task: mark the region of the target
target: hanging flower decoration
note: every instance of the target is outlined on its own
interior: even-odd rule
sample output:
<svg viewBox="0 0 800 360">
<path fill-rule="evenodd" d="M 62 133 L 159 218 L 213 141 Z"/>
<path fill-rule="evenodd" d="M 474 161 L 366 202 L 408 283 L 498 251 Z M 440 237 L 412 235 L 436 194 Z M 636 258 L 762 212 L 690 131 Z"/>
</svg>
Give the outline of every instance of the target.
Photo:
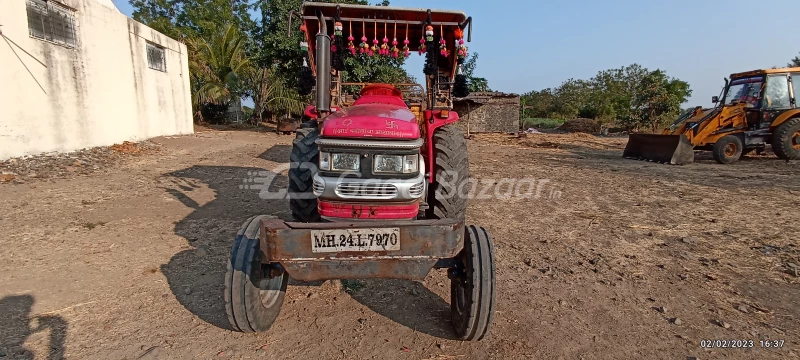
<svg viewBox="0 0 800 360">
<path fill-rule="evenodd" d="M 377 20 L 374 24 L 374 37 L 372 42 L 372 46 L 369 50 L 369 56 L 373 56 L 378 53 L 380 49 L 379 48 L 378 43 L 379 45 L 379 41 L 377 37 Z"/>
<path fill-rule="evenodd" d="M 343 36 L 343 25 L 340 21 L 336 21 L 334 25 L 334 36 L 340 37 Z"/>
<path fill-rule="evenodd" d="M 388 56 L 390 54 L 389 45 L 389 41 L 387 31 L 387 26 L 385 22 L 384 23 L 384 35 L 380 49 L 380 55 L 384 56 Z"/>
<path fill-rule="evenodd" d="M 406 34 L 405 39 L 403 42 L 404 45 L 403 50 L 405 58 L 408 58 L 410 55 L 410 50 L 409 46 L 410 42 L 408 36 L 408 23 L 406 23 Z"/>
<path fill-rule="evenodd" d="M 300 48 L 303 52 L 302 65 L 299 76 L 298 85 L 298 93 L 303 96 L 310 94 L 314 85 L 315 80 L 307 59 L 309 44 L 305 41 L 301 41 L 299 44 Z"/>
<path fill-rule="evenodd" d="M 467 46 L 465 44 L 463 37 L 463 30 L 459 28 L 454 31 L 457 47 L 457 55 L 459 63 L 463 63 L 467 56 L 468 52 Z"/>
<path fill-rule="evenodd" d="M 354 42 L 355 39 L 353 35 L 352 26 L 352 22 L 353 21 L 349 22 L 349 29 L 348 44 L 348 48 L 352 56 L 356 55 L 356 48 Z"/>
<path fill-rule="evenodd" d="M 340 71 L 344 71 L 346 67 L 345 62 L 346 51 L 345 49 L 343 33 L 343 25 L 337 14 L 334 18 L 334 33 L 332 37 L 331 46 L 332 55 L 331 60 L 331 65 L 333 69 Z"/>
<path fill-rule="evenodd" d="M 420 55 L 425 54 L 427 51 L 427 43 L 433 41 L 433 27 L 429 25 L 425 27 L 424 35 L 420 40 L 420 46 L 418 51 Z"/>
<path fill-rule="evenodd" d="M 434 36 L 433 27 L 427 24 L 425 34 L 426 36 L 424 40 L 426 40 L 425 46 L 427 50 L 426 55 L 425 64 L 423 73 L 426 75 L 436 75 L 438 71 L 437 56 L 437 44 L 434 40 Z"/>
<path fill-rule="evenodd" d="M 337 52 L 338 49 L 336 45 L 337 41 L 337 39 L 342 37 L 343 31 L 342 33 L 343 27 L 343 26 L 341 22 L 337 21 L 334 25 L 334 32 L 332 44 L 332 49 L 331 47 L 332 52 Z"/>
<path fill-rule="evenodd" d="M 359 46 L 360 48 L 360 53 L 363 54 L 367 54 L 369 50 L 368 39 L 366 35 L 365 23 L 362 20 L 362 33 L 361 42 Z"/>
<path fill-rule="evenodd" d="M 440 55 L 444 57 L 448 57 L 449 55 L 449 51 L 447 50 L 446 43 L 444 36 L 443 26 L 440 25 L 440 42 L 439 40 L 440 48 Z"/>
</svg>

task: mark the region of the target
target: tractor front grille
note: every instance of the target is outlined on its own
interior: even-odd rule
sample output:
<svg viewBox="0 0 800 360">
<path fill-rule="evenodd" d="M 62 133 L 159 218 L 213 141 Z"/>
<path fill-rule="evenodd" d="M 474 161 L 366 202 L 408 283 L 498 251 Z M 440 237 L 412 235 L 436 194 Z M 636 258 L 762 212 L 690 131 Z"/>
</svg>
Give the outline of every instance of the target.
<svg viewBox="0 0 800 360">
<path fill-rule="evenodd" d="M 424 188 L 424 182 L 420 182 L 411 186 L 409 190 L 409 196 L 414 197 L 418 197 L 422 195 Z"/>
<path fill-rule="evenodd" d="M 315 196 L 319 196 L 323 193 L 324 189 L 324 185 L 319 179 L 315 177 L 313 181 L 313 187 L 312 185 L 313 192 Z"/>
<path fill-rule="evenodd" d="M 397 195 L 397 187 L 391 184 L 369 183 L 354 183 L 344 182 L 338 184 L 335 189 L 336 194 L 344 198 L 378 199 L 394 199 Z"/>
</svg>

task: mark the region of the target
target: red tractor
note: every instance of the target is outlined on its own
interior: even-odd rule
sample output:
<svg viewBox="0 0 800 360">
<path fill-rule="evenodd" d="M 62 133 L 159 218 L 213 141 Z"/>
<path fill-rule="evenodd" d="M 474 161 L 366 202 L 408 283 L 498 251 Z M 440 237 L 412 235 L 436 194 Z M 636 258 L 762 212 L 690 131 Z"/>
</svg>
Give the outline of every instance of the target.
<svg viewBox="0 0 800 360">
<path fill-rule="evenodd" d="M 480 340 L 487 334 L 492 319 L 495 297 L 494 247 L 485 228 L 464 225 L 467 202 L 468 161 L 465 137 L 454 123 L 460 118 L 452 109 L 453 93 L 464 96 L 465 82 L 459 71 L 466 53 L 464 34 L 471 37 L 471 19 L 461 12 L 305 2 L 298 13 L 290 13 L 289 29 L 293 18 L 299 18 L 304 39 L 300 46 L 309 50 L 305 60 L 315 88 L 315 104 L 305 111 L 314 121 L 298 130 L 293 146 L 289 174 L 290 207 L 295 221 L 289 222 L 260 215 L 249 219 L 238 233 L 232 249 L 226 277 L 225 302 L 231 326 L 243 332 L 267 331 L 279 314 L 289 277 L 299 281 L 366 278 L 424 279 L 431 269 L 447 269 L 451 284 L 451 314 L 456 333 L 462 340 Z M 413 84 L 350 84 L 341 82 L 342 56 L 408 56 L 412 51 L 426 54 L 426 88 Z M 358 93 L 349 95 L 344 90 L 362 87 Z M 396 40 L 399 27 L 402 43 Z"/>
</svg>

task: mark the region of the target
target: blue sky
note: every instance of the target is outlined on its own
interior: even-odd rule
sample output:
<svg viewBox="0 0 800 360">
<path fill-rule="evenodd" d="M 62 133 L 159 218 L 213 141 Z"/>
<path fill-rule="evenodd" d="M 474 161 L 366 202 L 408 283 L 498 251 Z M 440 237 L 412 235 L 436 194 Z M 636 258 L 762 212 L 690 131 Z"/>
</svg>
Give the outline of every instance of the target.
<svg viewBox="0 0 800 360">
<path fill-rule="evenodd" d="M 539 1 L 533 0 L 473 0 L 453 1 L 391 0 L 393 6 L 458 9 L 473 17 L 473 42 L 468 44 L 470 51 L 480 53 L 476 76 L 486 77 L 494 90 L 520 93 L 557 86 L 568 78 L 587 79 L 602 70 L 638 63 L 650 69 L 663 68 L 669 75 L 689 82 L 694 92 L 686 106 L 709 105 L 711 96 L 718 94 L 725 77 L 734 72 L 784 65 L 800 51 L 800 24 L 794 16 L 800 14 L 800 1 L 794 0 L 664 0 L 660 1 L 608 0 Z M 418 80 L 422 78 L 423 58 L 413 54 L 406 67 Z M 127 0 L 112 0 L 124 14 L 130 15 L 132 10 Z"/>
</svg>

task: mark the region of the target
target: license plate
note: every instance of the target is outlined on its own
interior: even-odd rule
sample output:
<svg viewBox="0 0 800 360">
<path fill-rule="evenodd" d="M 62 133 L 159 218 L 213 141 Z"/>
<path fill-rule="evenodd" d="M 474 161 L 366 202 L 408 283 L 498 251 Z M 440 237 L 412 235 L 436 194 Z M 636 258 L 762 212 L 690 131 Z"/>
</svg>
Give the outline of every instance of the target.
<svg viewBox="0 0 800 360">
<path fill-rule="evenodd" d="M 312 253 L 319 253 L 344 252 L 350 251 L 357 252 L 390 251 L 395 251 L 400 250 L 400 232 L 399 228 L 363 228 L 359 229 L 311 230 Z"/>
</svg>

